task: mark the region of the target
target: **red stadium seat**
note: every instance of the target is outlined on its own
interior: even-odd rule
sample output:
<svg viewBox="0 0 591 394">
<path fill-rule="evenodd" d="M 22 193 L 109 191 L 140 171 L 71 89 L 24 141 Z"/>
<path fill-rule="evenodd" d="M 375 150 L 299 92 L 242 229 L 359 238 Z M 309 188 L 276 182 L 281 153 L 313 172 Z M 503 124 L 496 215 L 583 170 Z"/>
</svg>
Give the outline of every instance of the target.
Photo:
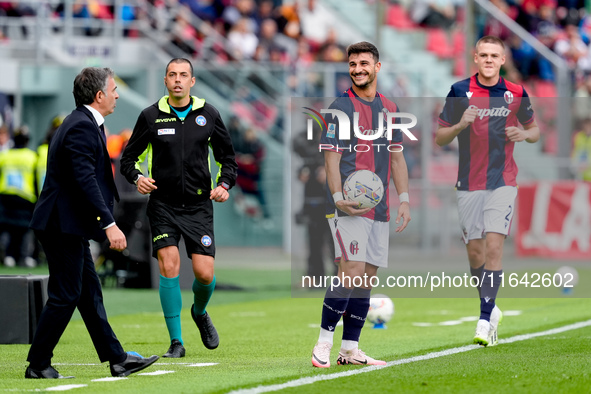
<svg viewBox="0 0 591 394">
<path fill-rule="evenodd" d="M 453 52 L 455 56 L 462 55 L 464 54 L 465 46 L 465 35 L 463 31 L 459 29 L 456 29 L 452 34 L 452 38 Z"/>
<path fill-rule="evenodd" d="M 391 26 L 398 29 L 405 30 L 413 29 L 418 26 L 411 20 L 403 6 L 397 4 L 393 4 L 388 7 L 387 14 L 386 23 Z"/>
<path fill-rule="evenodd" d="M 535 96 L 538 97 L 557 97 L 557 90 L 555 85 L 552 81 L 548 81 L 540 80 L 534 83 L 535 89 Z"/>
<path fill-rule="evenodd" d="M 435 29 L 427 29 L 427 50 L 435 54 L 440 58 L 444 58 L 448 59 L 454 57 L 454 49 L 449 40 L 446 32 L 442 29 L 433 28 Z"/>
</svg>

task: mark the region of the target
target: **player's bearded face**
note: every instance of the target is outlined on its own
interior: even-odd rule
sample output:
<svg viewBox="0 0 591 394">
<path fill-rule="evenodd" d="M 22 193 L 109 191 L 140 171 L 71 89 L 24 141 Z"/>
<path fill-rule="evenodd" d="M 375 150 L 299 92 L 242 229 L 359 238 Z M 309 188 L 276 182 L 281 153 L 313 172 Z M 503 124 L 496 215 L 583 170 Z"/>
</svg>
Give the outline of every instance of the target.
<svg viewBox="0 0 591 394">
<path fill-rule="evenodd" d="M 361 89 L 363 89 L 373 84 L 380 67 L 380 63 L 375 61 L 370 53 L 362 53 L 358 54 L 352 54 L 349 58 L 349 72 L 353 85 Z"/>
</svg>

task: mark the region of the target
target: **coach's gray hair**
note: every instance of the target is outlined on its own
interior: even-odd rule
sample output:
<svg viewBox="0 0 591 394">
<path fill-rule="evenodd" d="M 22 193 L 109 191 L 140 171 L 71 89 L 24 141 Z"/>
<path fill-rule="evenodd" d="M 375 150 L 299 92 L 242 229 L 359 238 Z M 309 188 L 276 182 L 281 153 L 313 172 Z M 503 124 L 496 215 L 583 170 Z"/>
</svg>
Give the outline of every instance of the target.
<svg viewBox="0 0 591 394">
<path fill-rule="evenodd" d="M 96 94 L 101 91 L 108 95 L 107 88 L 109 77 L 114 77 L 114 73 L 112 69 L 106 68 L 86 67 L 76 77 L 74 81 L 73 92 L 76 107 L 83 105 L 88 105 L 94 102 Z"/>
</svg>

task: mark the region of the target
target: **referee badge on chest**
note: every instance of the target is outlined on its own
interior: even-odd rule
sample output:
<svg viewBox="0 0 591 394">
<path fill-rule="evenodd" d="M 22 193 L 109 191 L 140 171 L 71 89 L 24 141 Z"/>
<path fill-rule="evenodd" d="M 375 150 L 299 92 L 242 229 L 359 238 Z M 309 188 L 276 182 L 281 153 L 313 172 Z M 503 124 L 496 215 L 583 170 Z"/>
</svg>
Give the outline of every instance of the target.
<svg viewBox="0 0 591 394">
<path fill-rule="evenodd" d="M 205 126 L 207 124 L 207 120 L 206 119 L 203 115 L 199 115 L 198 117 L 197 115 L 196 121 L 195 119 L 197 125 L 201 126 Z"/>
<path fill-rule="evenodd" d="M 201 237 L 201 242 L 203 246 L 207 247 L 211 246 L 212 242 L 212 238 L 210 236 L 206 235 L 205 235 Z"/>
</svg>

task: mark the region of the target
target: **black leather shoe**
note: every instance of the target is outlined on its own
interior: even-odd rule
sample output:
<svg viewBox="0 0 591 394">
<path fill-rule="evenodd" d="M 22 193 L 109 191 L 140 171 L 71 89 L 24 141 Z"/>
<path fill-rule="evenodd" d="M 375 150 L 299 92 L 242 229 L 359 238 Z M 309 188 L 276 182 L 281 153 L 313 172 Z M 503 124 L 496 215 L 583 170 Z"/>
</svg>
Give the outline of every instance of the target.
<svg viewBox="0 0 591 394">
<path fill-rule="evenodd" d="M 123 362 L 115 364 L 111 363 L 110 368 L 111 373 L 113 377 L 125 377 L 131 374 L 142 370 L 146 368 L 152 364 L 159 359 L 159 356 L 154 355 L 148 358 L 141 357 L 141 356 L 127 353 L 127 357 Z"/>
<path fill-rule="evenodd" d="M 171 344 L 168 350 L 163 356 L 163 357 L 170 358 L 180 358 L 185 357 L 185 349 L 179 340 L 175 339 L 173 340 L 172 340 Z"/>
<path fill-rule="evenodd" d="M 56 369 L 50 366 L 42 370 L 38 370 L 34 369 L 29 366 L 26 370 L 25 374 L 25 378 L 30 379 L 65 379 L 74 378 L 74 376 L 70 376 L 66 377 L 62 376 Z"/>
<path fill-rule="evenodd" d="M 202 341 L 205 347 L 209 349 L 214 349 L 218 347 L 219 343 L 219 337 L 217 331 L 214 326 L 207 312 L 200 316 L 195 316 L 193 305 L 191 307 L 191 315 L 198 328 L 199 329 Z"/>
</svg>

